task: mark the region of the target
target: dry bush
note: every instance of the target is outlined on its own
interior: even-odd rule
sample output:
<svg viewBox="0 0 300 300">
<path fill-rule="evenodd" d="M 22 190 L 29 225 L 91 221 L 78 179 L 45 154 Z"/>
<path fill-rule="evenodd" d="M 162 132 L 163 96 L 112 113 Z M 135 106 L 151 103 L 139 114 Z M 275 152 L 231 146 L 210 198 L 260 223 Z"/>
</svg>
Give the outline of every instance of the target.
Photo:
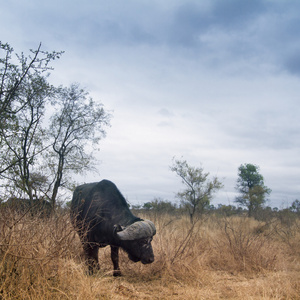
<svg viewBox="0 0 300 300">
<path fill-rule="evenodd" d="M 210 263 L 213 268 L 219 270 L 224 270 L 230 272 L 245 272 L 247 273 L 258 272 L 266 270 L 274 270 L 280 268 L 280 260 L 282 259 L 283 255 L 279 246 L 274 240 L 275 231 L 271 229 L 269 224 L 245 217 L 230 217 L 218 220 L 219 228 L 218 232 L 215 233 L 211 255 Z"/>
<path fill-rule="evenodd" d="M 244 217 L 236 217 L 220 218 L 212 216 L 205 216 L 200 220 L 192 225 L 188 218 L 165 215 L 146 215 L 142 217 L 148 218 L 155 222 L 157 229 L 157 234 L 154 238 L 153 245 L 155 256 L 155 263 L 145 266 L 139 264 L 135 265 L 124 259 L 122 269 L 126 270 L 127 280 L 131 279 L 132 283 L 158 280 L 165 288 L 170 287 L 178 293 L 178 298 L 205 299 L 216 299 L 223 298 L 240 299 L 255 298 L 276 299 L 291 298 L 296 299 L 300 292 L 300 263 L 296 256 L 286 252 L 286 247 L 278 240 L 275 228 L 276 222 L 265 223 Z M 172 298 L 176 298 L 173 293 Z"/>
<path fill-rule="evenodd" d="M 273 239 L 275 234 L 274 230 L 269 228 L 267 224 L 243 217 L 216 218 L 212 216 L 206 216 L 192 225 L 187 217 L 177 218 L 166 215 L 162 215 L 156 221 L 158 234 L 154 239 L 155 262 L 152 267 L 151 274 L 168 274 L 178 278 L 184 277 L 187 274 L 200 273 L 198 271 L 210 269 L 229 272 L 238 272 L 249 273 L 280 269 L 282 264 L 281 262 L 283 255 L 279 246 Z"/>
<path fill-rule="evenodd" d="M 284 220 L 280 219 L 275 222 L 274 227 L 274 231 L 275 231 L 279 241 L 284 244 L 288 246 L 290 255 L 296 255 L 300 258 L 300 219 L 288 218 L 290 219 Z"/>
<path fill-rule="evenodd" d="M 6 298 L 14 297 L 17 298 L 25 292 L 33 295 L 42 288 L 43 291 L 56 276 L 58 271 L 61 266 L 61 261 L 76 257 L 77 256 L 78 240 L 70 223 L 68 215 L 52 216 L 48 218 L 42 218 L 39 216 L 32 216 L 29 214 L 20 214 L 8 209 L 1 210 L 0 225 L 0 295 Z"/>
<path fill-rule="evenodd" d="M 140 264 L 133 265 L 128 262 L 132 267 L 131 275 L 146 278 L 157 279 L 168 282 L 189 282 L 193 281 L 197 284 L 203 280 L 208 253 L 210 250 L 210 240 L 208 227 L 213 226 L 206 217 L 202 220 L 192 224 L 187 216 L 180 217 L 167 214 L 148 215 L 141 216 L 141 217 L 150 219 L 155 223 L 157 230 L 156 236 L 154 236 L 152 244 L 155 256 L 155 261 L 150 265 L 144 266 Z M 122 269 L 129 270 L 128 265 L 124 268 L 122 265 Z"/>
<path fill-rule="evenodd" d="M 86 267 L 82 257 L 82 248 L 78 237 L 71 225 L 68 213 L 46 218 L 36 216 L 20 215 L 7 210 L 0 213 L 0 299 L 187 299 L 219 299 L 223 298 L 236 299 L 296 299 L 300 292 L 300 261 L 297 252 L 293 252 L 289 244 L 296 248 L 298 237 L 296 232 L 285 241 L 282 225 L 277 222 L 268 224 L 250 219 L 239 217 L 219 218 L 207 215 L 192 225 L 188 217 L 180 217 L 167 214 L 152 214 L 140 216 L 152 220 L 158 229 L 152 243 L 156 261 L 149 265 L 131 262 L 123 251 L 120 256 L 120 266 L 124 277 L 116 278 L 112 276 L 112 265 L 110 257 L 110 247 L 99 249 L 99 256 L 101 270 L 93 276 L 88 276 Z"/>
</svg>

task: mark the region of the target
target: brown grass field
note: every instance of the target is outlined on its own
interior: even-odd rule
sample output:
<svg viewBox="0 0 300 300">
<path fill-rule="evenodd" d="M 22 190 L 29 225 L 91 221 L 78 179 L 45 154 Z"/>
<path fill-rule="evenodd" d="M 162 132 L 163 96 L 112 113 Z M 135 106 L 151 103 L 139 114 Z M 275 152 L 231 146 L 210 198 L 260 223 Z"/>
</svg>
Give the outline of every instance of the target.
<svg viewBox="0 0 300 300">
<path fill-rule="evenodd" d="M 109 247 L 100 249 L 100 259 L 101 269 L 97 275 L 88 276 L 79 239 L 72 227 L 67 213 L 53 216 L 49 219 L 18 215 L 7 210 L 2 210 L 0 218 L 0 299 L 300 299 L 300 220 L 284 223 L 276 219 L 266 223 L 243 217 L 229 217 L 205 216 L 192 226 L 188 218 L 162 214 L 141 215 L 156 223 L 157 233 L 152 242 L 155 255 L 155 262 L 149 265 L 130 262 L 126 254 L 121 252 L 121 268 L 123 276 L 118 278 L 112 277 L 112 266 Z"/>
</svg>

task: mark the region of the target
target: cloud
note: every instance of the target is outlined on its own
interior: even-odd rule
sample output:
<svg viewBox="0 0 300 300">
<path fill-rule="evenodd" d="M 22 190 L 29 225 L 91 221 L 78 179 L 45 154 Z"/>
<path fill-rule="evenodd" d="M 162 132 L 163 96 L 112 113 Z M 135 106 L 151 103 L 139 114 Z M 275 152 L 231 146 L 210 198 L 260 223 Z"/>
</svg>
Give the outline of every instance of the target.
<svg viewBox="0 0 300 300">
<path fill-rule="evenodd" d="M 228 1 L 215 0 L 213 1 L 172 1 L 162 4 L 158 1 L 148 3 L 136 1 L 118 2 L 89 1 L 83 4 L 79 1 L 65 1 L 61 3 L 57 1 L 45 2 L 42 5 L 36 1 L 25 2 L 19 1 L 8 2 L 2 9 L 1 18 L 10 25 L 5 36 L 11 36 L 10 32 L 16 30 L 29 41 L 36 43 L 41 41 L 48 47 L 52 47 L 51 40 L 56 45 L 60 44 L 66 50 L 82 52 L 90 50 L 94 55 L 94 51 L 100 53 L 105 49 L 112 49 L 128 47 L 138 52 L 138 47 L 166 48 L 170 51 L 180 56 L 187 55 L 195 60 L 203 59 L 206 64 L 215 68 L 231 68 L 233 60 L 236 66 L 242 62 L 250 68 L 250 64 L 254 64 L 259 70 L 268 64 L 276 68 L 282 68 L 298 76 L 299 60 L 297 52 L 300 42 L 299 28 L 300 18 L 297 12 L 300 7 L 299 2 L 289 1 L 283 3 L 279 1 L 263 1 L 259 0 L 247 1 L 232 0 Z"/>
<path fill-rule="evenodd" d="M 223 28 L 231 29 L 235 31 L 238 29 L 244 28 L 249 22 L 253 23 L 267 10 L 267 6 L 265 1 L 257 0 L 248 1 L 230 0 L 225 2 L 221 0 L 213 1 L 211 14 L 213 15 L 211 23 L 213 27 L 217 25 Z"/>
<path fill-rule="evenodd" d="M 284 63 L 285 68 L 290 72 L 298 76 L 300 75 L 300 55 L 297 51 L 297 53 L 292 54 L 287 57 Z"/>
<path fill-rule="evenodd" d="M 54 84 L 69 84 L 75 81 L 90 89 L 93 99 L 104 103 L 105 108 L 113 111 L 112 127 L 108 129 L 107 138 L 100 143 L 101 175 L 116 182 L 124 194 L 136 201 L 148 201 L 155 196 L 173 199 L 180 183 L 168 169 L 173 156 L 183 157 L 193 166 L 202 162 L 205 170 L 224 178 L 226 187 L 217 197 L 216 201 L 233 201 L 235 192 L 234 188 L 238 165 L 248 162 L 258 164 L 273 192 L 270 198 L 278 203 L 285 191 L 293 201 L 299 191 L 299 186 L 294 179 L 299 177 L 297 172 L 300 166 L 298 151 L 299 147 L 299 73 L 300 19 L 299 15 L 300 3 L 293 1 L 270 1 L 208 0 L 204 1 L 156 0 L 149 2 L 132 0 L 124 1 L 49 1 L 41 3 L 37 0 L 25 1 L 16 0 L 5 2 L 0 11 L 0 24 L 2 31 L 2 41 L 11 43 L 20 52 L 35 47 L 42 41 L 44 50 L 67 50 L 62 58 L 54 64 L 55 69 L 50 78 Z M 88 176 L 85 181 L 95 181 L 94 176 Z"/>
<path fill-rule="evenodd" d="M 169 110 L 165 108 L 163 108 L 159 110 L 158 113 L 160 115 L 166 118 L 169 118 L 174 117 L 174 113 L 173 113 Z"/>
</svg>

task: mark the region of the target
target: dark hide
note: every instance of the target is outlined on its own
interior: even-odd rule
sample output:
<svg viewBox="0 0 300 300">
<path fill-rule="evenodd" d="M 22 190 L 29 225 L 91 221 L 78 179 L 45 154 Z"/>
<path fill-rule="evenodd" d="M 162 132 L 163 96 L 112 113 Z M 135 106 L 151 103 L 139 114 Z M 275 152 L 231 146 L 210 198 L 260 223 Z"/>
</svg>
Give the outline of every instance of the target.
<svg viewBox="0 0 300 300">
<path fill-rule="evenodd" d="M 98 257 L 98 248 L 110 245 L 111 249 L 111 257 L 114 268 L 114 276 L 120 276 L 119 259 L 118 252 L 120 247 L 127 252 L 130 259 L 135 262 L 141 261 L 144 264 L 153 263 L 154 257 L 151 242 L 152 238 L 155 233 L 155 228 L 153 223 L 149 221 L 144 221 L 131 213 L 125 199 L 114 184 L 107 180 L 100 181 L 102 182 L 86 184 L 77 187 L 74 192 L 71 207 L 71 217 L 72 223 L 79 235 L 86 255 L 90 273 L 99 268 Z M 152 227 L 149 234 L 139 234 L 137 239 L 130 237 L 126 241 L 127 235 L 125 234 L 127 228 L 134 229 L 133 235 L 137 227 L 144 222 L 150 222 Z M 129 226 L 135 222 L 135 226 L 131 227 Z"/>
</svg>

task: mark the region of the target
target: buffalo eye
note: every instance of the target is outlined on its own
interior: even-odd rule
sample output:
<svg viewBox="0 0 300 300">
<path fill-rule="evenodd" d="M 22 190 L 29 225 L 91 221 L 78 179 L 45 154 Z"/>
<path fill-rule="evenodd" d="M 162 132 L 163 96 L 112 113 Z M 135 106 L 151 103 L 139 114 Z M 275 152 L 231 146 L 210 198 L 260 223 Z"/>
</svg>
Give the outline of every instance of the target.
<svg viewBox="0 0 300 300">
<path fill-rule="evenodd" d="M 153 238 L 145 238 L 147 239 L 142 239 L 140 240 L 140 244 L 143 246 L 147 246 L 149 243 L 150 245 L 150 243 L 152 239 Z"/>
<path fill-rule="evenodd" d="M 113 230 L 114 235 L 115 235 L 119 232 L 123 230 L 121 226 L 118 224 L 116 225 L 114 225 Z"/>
</svg>

